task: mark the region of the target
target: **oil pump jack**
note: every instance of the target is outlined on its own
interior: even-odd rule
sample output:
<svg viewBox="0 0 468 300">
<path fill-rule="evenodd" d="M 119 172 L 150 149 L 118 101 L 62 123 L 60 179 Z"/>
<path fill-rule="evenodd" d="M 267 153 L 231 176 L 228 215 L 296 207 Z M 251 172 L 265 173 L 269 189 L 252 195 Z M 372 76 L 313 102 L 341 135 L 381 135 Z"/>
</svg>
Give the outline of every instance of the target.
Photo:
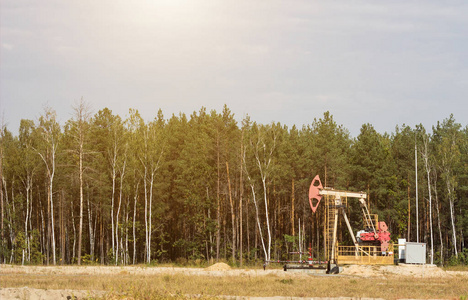
<svg viewBox="0 0 468 300">
<path fill-rule="evenodd" d="M 315 213 L 323 197 L 325 198 L 325 243 L 326 255 L 329 263 L 338 264 L 336 263 L 377 264 L 393 264 L 393 252 L 390 246 L 390 234 L 387 226 L 384 221 L 378 221 L 378 215 L 370 215 L 366 202 L 367 194 L 363 192 L 355 192 L 336 190 L 329 188 L 324 188 L 318 175 L 313 180 L 309 189 L 309 202 L 313 213 Z M 346 212 L 347 202 L 349 198 L 354 199 L 358 199 L 362 211 L 363 217 L 364 229 L 357 232 L 355 237 Z M 342 215 L 350 234 L 354 244 L 352 247 L 346 246 L 337 247 L 338 216 Z M 388 257 L 390 258 L 384 259 L 377 257 Z"/>
<path fill-rule="evenodd" d="M 315 215 L 321 201 L 324 202 L 324 223 L 325 261 L 317 260 L 313 258 L 311 246 L 308 252 L 293 252 L 289 254 L 301 254 L 300 260 L 276 261 L 268 261 L 264 263 L 285 263 L 284 270 L 295 269 L 310 269 L 326 270 L 327 273 L 335 273 L 339 272 L 338 264 L 393 264 L 393 245 L 390 244 L 390 236 L 387 225 L 383 220 L 379 222 L 377 214 L 370 214 L 366 201 L 368 195 L 363 192 L 357 192 L 337 190 L 323 186 L 317 174 L 310 185 L 308 199 L 312 211 Z M 364 228 L 355 235 L 348 218 L 346 211 L 348 199 L 358 199 L 363 216 L 363 220 Z M 342 215 L 353 242 L 354 246 L 348 246 L 338 245 L 337 239 L 339 215 Z M 302 254 L 308 254 L 308 260 L 302 260 Z"/>
</svg>

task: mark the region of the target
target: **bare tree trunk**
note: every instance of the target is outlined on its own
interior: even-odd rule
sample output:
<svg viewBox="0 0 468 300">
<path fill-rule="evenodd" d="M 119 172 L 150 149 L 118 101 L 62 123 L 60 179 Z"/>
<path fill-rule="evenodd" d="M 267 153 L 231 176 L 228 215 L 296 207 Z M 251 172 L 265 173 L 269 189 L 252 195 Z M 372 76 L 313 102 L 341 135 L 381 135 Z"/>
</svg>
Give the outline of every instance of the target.
<svg viewBox="0 0 468 300">
<path fill-rule="evenodd" d="M 209 260 L 213 259 L 213 242 L 214 244 L 213 237 L 211 229 L 209 232 L 209 250 L 207 256 L 207 260 Z M 207 203 L 209 200 L 209 189 L 207 185 L 206 190 L 206 197 Z M 210 207 L 208 207 L 207 214 L 207 218 L 210 219 L 211 219 L 211 212 Z"/>
<path fill-rule="evenodd" d="M 254 238 L 254 248 L 255 250 L 254 259 L 255 263 L 257 261 L 258 251 L 258 230 L 259 230 L 257 226 L 254 226 L 255 230 L 254 233 L 255 231 Z"/>
<path fill-rule="evenodd" d="M 13 263 L 15 246 L 14 244 L 15 236 L 12 226 L 13 222 L 12 217 L 11 207 L 15 208 L 14 207 L 14 198 L 12 194 L 12 205 L 10 206 L 8 194 L 7 185 L 5 178 L 3 176 L 2 181 L 3 179 L 3 184 L 5 191 L 5 196 L 7 212 L 7 219 L 8 223 L 7 223 L 9 230 L 10 242 L 12 246 L 10 256 L 10 264 Z M 13 182 L 12 185 L 13 187 Z"/>
<path fill-rule="evenodd" d="M 243 148 L 243 130 L 242 132 L 241 143 L 240 164 L 240 176 L 239 181 L 240 189 L 239 210 L 239 238 L 240 236 L 239 243 L 240 265 L 242 268 L 243 264 L 243 210 L 242 206 L 243 198 L 243 170 L 242 166 Z"/>
<path fill-rule="evenodd" d="M 207 263 L 210 263 L 210 256 L 208 240 L 207 238 L 205 241 L 205 247 L 206 255 L 205 257 L 207 261 Z M 203 211 L 204 215 L 203 222 L 203 231 L 208 232 L 210 231 L 207 231 L 206 222 L 210 217 L 209 216 L 209 209 L 208 207 L 207 214 L 206 216 L 205 214 L 205 210 Z M 207 193 L 207 199 L 206 199 L 208 202 L 208 186 L 206 187 Z M 211 239 L 211 231 L 208 238 Z"/>
<path fill-rule="evenodd" d="M 14 191 L 15 183 L 13 179 L 11 186 L 11 199 L 12 215 L 10 212 L 10 220 L 11 224 L 14 224 L 14 216 L 16 216 L 16 212 L 15 201 L 14 202 L 15 196 Z M 11 233 L 12 239 L 11 241 L 13 246 L 16 239 L 16 233 L 13 229 L 13 226 L 10 226 Z M 14 250 L 12 247 L 12 259 L 14 259 Z M 14 247 L 16 250 L 16 245 Z"/>
<path fill-rule="evenodd" d="M 433 239 L 432 208 L 432 193 L 431 189 L 430 172 L 429 160 L 428 145 L 428 137 L 424 137 L 424 149 L 422 153 L 423 158 L 425 165 L 426 172 L 427 178 L 428 189 L 429 201 L 429 216 L 430 236 L 431 248 L 430 250 L 431 264 L 433 264 L 433 258 L 434 254 L 433 245 Z"/>
<path fill-rule="evenodd" d="M 50 198 L 49 196 L 50 202 L 50 206 L 51 226 L 51 234 L 52 250 L 53 264 L 56 265 L 56 252 L 55 235 L 55 231 L 54 212 L 53 191 L 53 183 L 55 172 L 55 154 L 56 150 L 54 149 L 52 152 L 52 163 L 51 161 L 52 167 L 52 172 L 50 178 L 50 190 L 49 188 L 50 194 Z"/>
<path fill-rule="evenodd" d="M 135 264 L 136 260 L 136 211 L 138 195 L 138 189 L 139 183 L 137 183 L 135 189 L 134 201 L 133 220 L 133 259 L 132 263 Z"/>
<path fill-rule="evenodd" d="M 73 235 L 73 243 L 72 260 L 70 261 L 74 262 L 73 261 L 76 256 L 76 229 L 74 213 L 73 201 L 71 201 L 71 213 L 72 217 Z"/>
<path fill-rule="evenodd" d="M 56 265 L 55 246 L 55 230 L 54 213 L 53 190 L 53 183 L 56 165 L 56 154 L 59 140 L 60 128 L 59 124 L 56 121 L 56 113 L 50 108 L 45 108 L 45 115 L 40 118 L 40 126 L 42 130 L 42 135 L 43 139 L 47 145 L 43 153 L 37 150 L 36 151 L 43 161 L 46 167 L 48 179 L 48 199 L 50 206 L 50 210 L 48 211 L 50 220 L 50 237 L 52 244 L 52 248 L 53 264 Z"/>
<path fill-rule="evenodd" d="M 119 202 L 116 215 L 115 218 L 115 225 L 116 223 L 115 232 L 115 240 L 118 241 L 119 239 L 119 216 L 122 202 L 123 194 L 123 182 L 125 174 L 126 164 L 126 159 L 125 157 L 124 163 L 122 169 L 120 173 L 120 179 L 119 198 Z M 119 246 L 117 242 L 115 252 L 115 263 L 117 266 L 118 261 L 119 251 Z"/>
<path fill-rule="evenodd" d="M 96 245 L 96 241 L 98 221 L 98 213 L 96 209 L 95 211 L 94 223 L 93 234 L 93 238 L 92 236 L 93 242 L 93 251 L 92 255 L 94 263 L 95 262 L 97 262 Z M 91 215 L 92 217 L 92 214 Z"/>
<path fill-rule="evenodd" d="M 144 167 L 144 187 L 145 207 L 144 215 L 145 221 L 145 259 L 147 263 L 149 263 L 147 259 L 148 259 L 148 245 L 149 241 L 148 226 L 148 203 L 147 184 L 147 168 L 145 164 Z"/>
<path fill-rule="evenodd" d="M 94 262 L 95 242 L 95 232 L 92 225 L 93 221 L 92 209 L 91 209 L 89 196 L 89 192 L 88 190 L 87 201 L 88 223 L 89 229 L 90 251 L 90 256 L 92 261 Z M 88 189 L 89 191 L 89 186 Z"/>
<path fill-rule="evenodd" d="M 465 241 L 463 231 L 463 227 L 461 227 L 460 230 L 460 248 L 462 252 L 465 248 Z M 459 209 L 459 215 L 463 215 L 463 211 L 461 207 Z"/>
<path fill-rule="evenodd" d="M 53 170 L 52 175 L 50 179 L 50 189 L 49 187 L 50 193 L 50 197 L 49 195 L 50 202 L 50 206 L 51 226 L 51 234 L 52 250 L 53 264 L 56 265 L 56 252 L 55 235 L 55 231 L 54 212 L 53 191 L 53 181 L 55 170 L 55 155 L 53 155 Z"/>
<path fill-rule="evenodd" d="M 408 174 L 408 178 L 407 183 L 408 183 L 407 187 L 408 205 L 408 226 L 407 224 L 408 230 L 407 237 L 408 241 L 410 241 L 411 231 L 411 208 L 410 193 L 409 176 L 409 172 Z"/>
<path fill-rule="evenodd" d="M 44 214 L 42 206 L 40 207 L 41 219 L 41 225 L 42 231 L 41 229 L 42 243 L 42 251 L 43 253 L 47 253 L 46 244 L 46 232 L 45 223 Z M 48 262 L 47 263 L 48 265 Z"/>
<path fill-rule="evenodd" d="M 129 210 L 129 200 L 127 196 L 126 212 L 125 227 L 125 265 L 127 265 L 129 261 L 129 255 L 128 238 L 128 228 Z"/>
<path fill-rule="evenodd" d="M 417 154 L 417 149 L 416 140 L 415 142 L 415 189 L 416 197 L 415 201 L 416 219 L 416 231 L 417 243 L 419 243 L 419 210 L 418 205 L 419 201 L 418 194 L 418 172 L 417 161 L 418 163 Z"/>
<path fill-rule="evenodd" d="M 219 261 L 220 237 L 220 233 L 221 234 L 220 230 L 221 225 L 220 214 L 220 159 L 219 138 L 219 131 L 217 134 L 217 141 L 216 139 L 217 147 L 217 222 L 216 243 L 216 261 Z"/>
<path fill-rule="evenodd" d="M 444 252 L 443 239 L 441 227 L 440 213 L 439 202 L 437 191 L 437 177 L 434 178 L 434 183 L 435 203 L 437 213 L 437 217 L 439 234 L 440 244 L 440 251 L 441 265 L 445 264 L 444 263 Z"/>
<path fill-rule="evenodd" d="M 48 189 L 47 216 L 48 214 L 47 223 L 47 265 L 51 264 L 50 263 L 50 253 L 51 241 L 51 237 L 52 233 L 51 232 L 52 228 L 51 219 L 51 207 L 50 202 L 51 204 L 50 196 L 51 192 L 50 191 L 50 187 L 49 185 Z"/>
<path fill-rule="evenodd" d="M 33 230 L 32 224 L 33 214 L 33 198 L 34 200 L 33 193 L 33 183 L 31 183 L 31 193 L 30 198 L 31 198 L 29 211 L 30 210 L 29 214 L 30 218 L 29 219 L 29 231 L 32 232 Z M 31 242 L 34 237 L 30 237 L 30 241 L 28 245 L 29 249 L 28 252 L 29 254 L 28 261 L 31 261 Z M 1 263 L 1 259 L 0 261 Z M 37 213 L 36 214 L 37 216 Z"/>
<path fill-rule="evenodd" d="M 120 194 L 119 201 L 119 202 L 116 215 L 115 218 L 115 242 L 116 240 L 115 247 L 115 256 L 114 254 L 115 261 L 115 265 L 118 265 L 119 257 L 119 242 L 118 244 L 119 238 L 119 217 L 121 205 L 121 196 Z"/>
<path fill-rule="evenodd" d="M 271 232 L 269 220 L 268 206 L 267 195 L 266 182 L 266 178 L 262 179 L 262 180 L 264 195 L 265 210 L 266 218 L 266 222 L 268 237 L 268 253 L 267 260 L 270 260 L 271 256 L 271 243 L 272 239 L 271 236 Z"/>
<path fill-rule="evenodd" d="M 82 236 L 83 218 L 83 165 L 83 151 L 82 144 L 80 144 L 79 161 L 79 173 L 80 189 L 79 194 L 80 198 L 79 221 L 78 245 L 78 262 L 77 260 L 78 265 L 81 265 Z"/>
<path fill-rule="evenodd" d="M 246 204 L 246 224 L 247 242 L 247 255 L 249 262 L 250 260 L 250 250 L 251 252 L 250 243 L 250 233 L 249 210 L 249 199 L 247 199 Z"/>
<path fill-rule="evenodd" d="M 228 161 L 226 161 L 226 165 L 228 184 L 229 197 L 230 203 L 231 213 L 232 233 L 232 259 L 234 263 L 236 260 L 235 253 L 236 247 L 236 245 L 235 240 L 236 242 L 235 218 L 234 205 L 232 197 L 231 185 L 229 171 L 229 166 Z"/>
<path fill-rule="evenodd" d="M 249 185 L 251 186 L 252 195 L 256 211 L 256 218 L 258 227 L 258 231 L 260 235 L 260 238 L 265 257 L 265 261 L 269 260 L 269 255 L 268 257 L 269 250 L 268 252 L 265 246 L 263 235 L 260 222 L 258 205 L 257 204 L 254 186 L 253 184 Z"/>
<path fill-rule="evenodd" d="M 224 250 L 224 254 L 223 256 L 226 260 L 227 258 L 227 243 L 226 224 L 227 223 L 226 218 L 226 214 L 222 214 L 223 216 L 223 227 L 222 225 L 223 230 L 224 244 L 223 242 Z M 227 201 L 227 199 L 224 200 Z"/>
<path fill-rule="evenodd" d="M 90 115 L 90 110 L 87 104 L 86 104 L 82 98 L 80 101 L 74 108 L 76 120 L 75 119 L 76 129 L 76 140 L 78 148 L 77 150 L 79 159 L 79 193 L 80 198 L 79 213 L 80 211 L 79 220 L 78 247 L 78 265 L 81 265 L 82 239 L 83 223 L 84 194 L 83 190 L 84 188 L 84 180 L 83 176 L 84 172 L 84 157 L 85 153 L 84 148 L 86 140 L 87 128 L 87 123 L 89 119 Z"/>
<path fill-rule="evenodd" d="M 116 157 L 117 153 L 116 148 L 117 147 L 115 141 L 114 142 L 114 148 L 112 164 L 112 173 L 111 171 L 112 179 L 112 186 L 111 207 L 111 221 L 112 239 L 111 237 L 112 243 L 112 250 L 113 256 L 115 261 L 117 261 L 116 255 L 117 255 L 116 251 L 115 242 L 115 238 L 114 234 L 115 230 L 115 224 L 114 215 L 115 207 L 114 203 L 115 195 L 116 175 Z"/>
<path fill-rule="evenodd" d="M 151 263 L 151 247 L 152 227 L 152 204 L 153 194 L 154 174 L 154 170 L 151 174 L 150 184 L 150 188 L 149 207 L 149 223 L 148 242 L 148 246 L 147 259 L 148 263 Z"/>
<path fill-rule="evenodd" d="M 456 229 L 455 224 L 454 203 L 454 190 L 452 185 L 450 184 L 448 176 L 447 177 L 447 188 L 449 201 L 450 215 L 451 219 L 452 235 L 452 242 L 456 258 L 458 258 L 457 244 Z"/>
<path fill-rule="evenodd" d="M 264 241 L 259 218 L 258 207 L 255 193 L 254 184 L 250 176 L 247 171 L 246 161 L 244 155 L 244 167 L 251 186 L 252 194 L 255 206 L 258 226 L 259 226 L 259 231 L 265 256 L 265 261 L 269 261 L 271 257 L 271 242 L 272 238 L 269 218 L 268 197 L 266 182 L 272 160 L 272 156 L 275 148 L 276 142 L 276 136 L 273 128 L 271 128 L 273 135 L 273 143 L 268 152 L 266 143 L 262 136 L 258 136 L 254 146 L 251 140 L 251 143 L 254 149 L 254 155 L 256 163 L 260 176 L 262 182 L 264 202 L 265 208 L 265 215 L 268 238 L 268 248 L 267 250 Z"/>
<path fill-rule="evenodd" d="M 293 237 L 295 234 L 295 226 L 294 221 L 295 209 L 294 204 L 295 206 L 295 191 L 294 178 L 293 177 L 292 182 L 291 203 L 291 217 L 290 215 L 292 233 Z"/>
<path fill-rule="evenodd" d="M 30 196 L 31 198 L 30 192 L 32 184 L 32 178 L 30 178 L 29 173 L 26 179 L 26 213 L 24 226 L 26 246 L 29 254 L 29 244 L 28 225 L 28 220 L 30 217 L 29 212 Z M 25 259 L 28 261 L 29 261 L 29 259 Z M 29 255 L 26 256 L 29 257 Z"/>
<path fill-rule="evenodd" d="M 104 242 L 104 230 L 103 226 L 104 220 L 103 212 L 101 204 L 99 209 L 100 229 L 100 253 L 101 259 L 100 257 L 101 264 L 103 264 L 105 263 L 105 259 Z"/>
<path fill-rule="evenodd" d="M 63 188 L 61 192 L 61 196 L 60 211 L 61 209 L 60 215 L 61 221 L 60 219 L 61 231 L 60 229 L 61 237 L 61 265 L 64 265 L 65 263 L 65 255 L 66 247 L 65 241 L 66 239 L 65 232 L 64 209 L 64 202 L 65 196 L 64 197 L 64 192 Z"/>
</svg>

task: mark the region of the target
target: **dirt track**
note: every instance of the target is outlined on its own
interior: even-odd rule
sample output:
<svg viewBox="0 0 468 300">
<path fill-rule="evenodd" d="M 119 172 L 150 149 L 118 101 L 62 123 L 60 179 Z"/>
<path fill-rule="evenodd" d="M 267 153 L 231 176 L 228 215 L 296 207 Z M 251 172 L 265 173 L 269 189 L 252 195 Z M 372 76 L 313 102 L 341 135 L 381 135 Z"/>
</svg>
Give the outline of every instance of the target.
<svg viewBox="0 0 468 300">
<path fill-rule="evenodd" d="M 133 275 L 149 275 L 172 274 L 180 274 L 200 276 L 263 276 L 273 274 L 280 276 L 286 276 L 285 272 L 281 269 L 233 269 L 223 263 L 219 263 L 206 268 L 195 268 L 173 267 L 119 266 L 27 266 L 5 265 L 0 265 L 0 274 L 4 273 L 15 274 L 29 274 L 80 275 L 130 274 Z"/>
<path fill-rule="evenodd" d="M 231 269 L 227 264 L 216 264 L 207 268 L 185 268 L 163 267 L 143 267 L 127 266 L 123 267 L 103 266 L 30 266 L 0 265 L 0 275 L 15 274 L 19 275 L 23 274 L 58 275 L 107 275 L 105 274 L 146 275 L 183 274 L 194 276 L 261 276 L 272 275 L 280 277 L 303 276 L 310 276 L 310 274 L 299 272 L 295 273 L 291 272 L 285 272 L 281 269 Z M 420 266 L 411 265 L 387 266 L 358 266 L 354 265 L 345 267 L 341 275 L 355 277 L 384 278 L 388 276 L 407 276 L 415 278 L 449 278 L 453 276 L 459 277 L 460 276 L 468 278 L 468 272 L 445 271 L 435 266 L 426 265 Z M 102 291 L 57 290 L 44 290 L 25 287 L 19 288 L 2 288 L 0 290 L 0 299 L 4 300 L 9 299 L 65 299 L 75 296 L 79 299 L 93 295 L 99 296 L 106 292 Z"/>
<path fill-rule="evenodd" d="M 32 274 L 79 275 L 122 274 L 145 275 L 176 274 L 178 273 L 199 276 L 263 276 L 273 274 L 277 276 L 303 276 L 309 274 L 297 272 L 298 273 L 285 272 L 281 269 L 233 269 L 223 263 L 219 263 L 206 268 L 159 267 L 119 266 L 29 266 L 5 265 L 0 265 L 0 274 Z M 352 265 L 344 267 L 342 275 L 346 275 L 366 277 L 399 276 L 408 276 L 420 278 L 433 277 L 468 276 L 468 272 L 445 271 L 435 266 L 427 265 L 386 265 L 382 266 L 370 265 Z"/>
</svg>

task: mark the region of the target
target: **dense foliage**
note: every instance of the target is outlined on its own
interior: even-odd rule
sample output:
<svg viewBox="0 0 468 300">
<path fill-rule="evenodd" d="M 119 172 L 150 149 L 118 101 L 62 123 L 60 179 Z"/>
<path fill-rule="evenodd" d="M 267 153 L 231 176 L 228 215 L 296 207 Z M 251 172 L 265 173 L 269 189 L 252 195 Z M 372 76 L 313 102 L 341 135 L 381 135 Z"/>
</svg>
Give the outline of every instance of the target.
<svg viewBox="0 0 468 300">
<path fill-rule="evenodd" d="M 258 124 L 247 117 L 239 124 L 226 106 L 221 113 L 203 108 L 188 117 L 183 114 L 166 119 L 160 110 L 152 122 L 145 122 L 136 110 L 131 110 L 126 121 L 106 108 L 92 116 L 83 100 L 75 109 L 75 115 L 62 126 L 58 124 L 54 110 L 47 107 L 37 122 L 22 120 L 17 137 L 4 126 L 1 131 L 0 162 L 1 231 L 0 257 L 1 263 L 26 263 L 62 264 L 78 263 L 127 264 L 192 260 L 227 260 L 239 264 L 267 259 L 281 259 L 285 252 L 298 247 L 298 232 L 302 234 L 302 248 L 311 243 L 318 254 L 323 246 L 323 213 L 312 214 L 307 197 L 309 184 L 317 173 L 327 187 L 368 192 L 370 209 L 388 223 L 394 242 L 399 237 L 428 244 L 428 257 L 439 263 L 468 263 L 465 241 L 468 235 L 468 127 L 464 128 L 451 116 L 433 127 L 430 134 L 421 125 L 414 128 L 402 125 L 391 134 L 379 134 L 371 124 L 364 124 L 357 138 L 352 138 L 346 128 L 337 124 L 329 112 L 301 128 L 289 128 L 278 123 Z M 349 202 L 349 212 L 354 230 L 362 227 L 359 203 Z M 416 181 L 415 154 L 417 152 L 418 208 L 416 213 Z M 343 225 L 339 239 L 346 243 L 350 240 Z"/>
</svg>

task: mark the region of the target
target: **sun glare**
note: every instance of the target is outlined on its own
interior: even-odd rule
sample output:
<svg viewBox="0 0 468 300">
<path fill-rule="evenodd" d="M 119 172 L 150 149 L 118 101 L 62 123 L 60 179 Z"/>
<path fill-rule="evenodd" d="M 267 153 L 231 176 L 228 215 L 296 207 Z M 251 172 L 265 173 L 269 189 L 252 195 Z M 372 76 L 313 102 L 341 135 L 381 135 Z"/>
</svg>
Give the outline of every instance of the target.
<svg viewBox="0 0 468 300">
<path fill-rule="evenodd" d="M 203 14 L 204 2 L 183 0 L 165 0 L 151 1 L 147 0 L 145 1 L 121 1 L 119 4 L 119 11 L 118 13 L 119 17 L 132 23 L 136 22 L 149 24 L 156 23 L 175 22 L 190 23 L 200 18 Z"/>
</svg>

